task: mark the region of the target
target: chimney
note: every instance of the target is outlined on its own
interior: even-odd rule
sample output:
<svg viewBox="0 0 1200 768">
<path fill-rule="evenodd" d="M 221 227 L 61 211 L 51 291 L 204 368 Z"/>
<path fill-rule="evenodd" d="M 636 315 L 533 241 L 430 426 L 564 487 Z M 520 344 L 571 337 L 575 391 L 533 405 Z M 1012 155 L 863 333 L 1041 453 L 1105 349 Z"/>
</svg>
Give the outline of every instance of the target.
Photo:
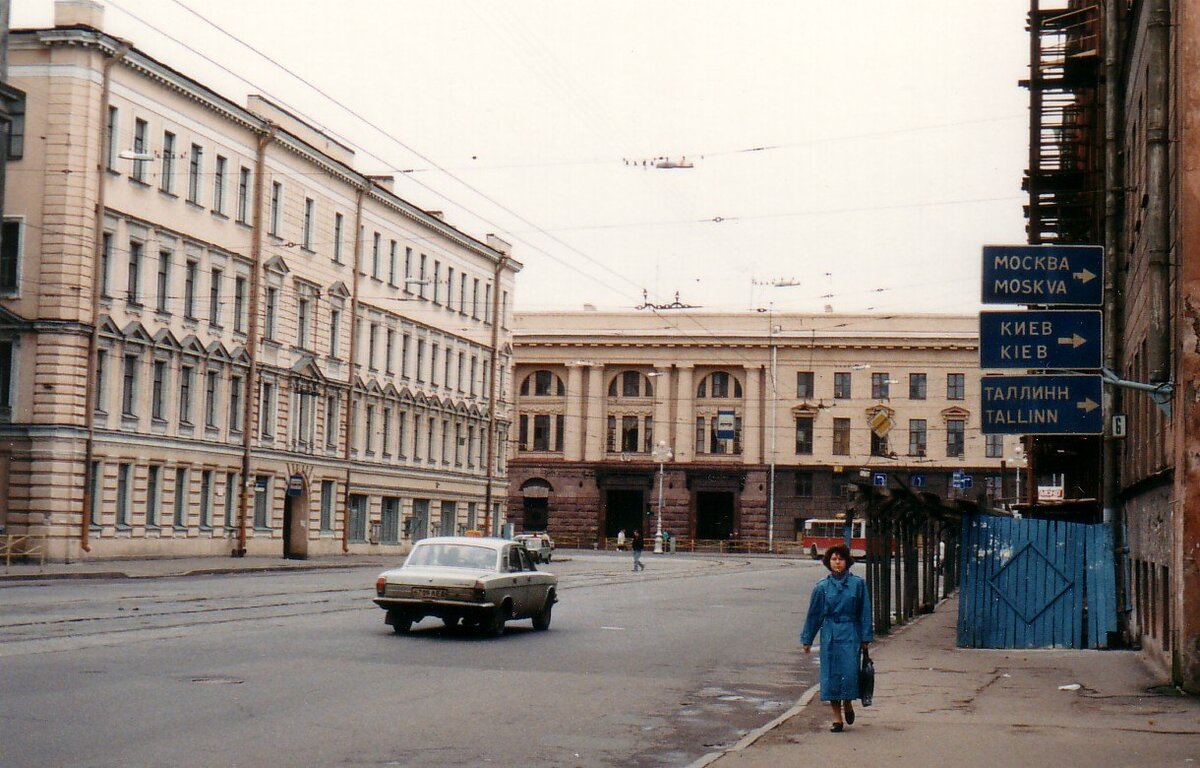
<svg viewBox="0 0 1200 768">
<path fill-rule="evenodd" d="M 505 255 L 511 255 L 512 245 L 504 240 L 489 232 L 486 236 L 486 242 L 489 247 Z"/>
<path fill-rule="evenodd" d="M 94 0 L 56 0 L 54 7 L 54 23 L 56 27 L 65 27 L 84 26 L 102 30 L 104 6 Z"/>
<path fill-rule="evenodd" d="M 389 191 L 394 193 L 395 179 L 394 175 L 380 175 L 366 174 L 366 178 L 370 180 L 375 184 Z"/>
</svg>

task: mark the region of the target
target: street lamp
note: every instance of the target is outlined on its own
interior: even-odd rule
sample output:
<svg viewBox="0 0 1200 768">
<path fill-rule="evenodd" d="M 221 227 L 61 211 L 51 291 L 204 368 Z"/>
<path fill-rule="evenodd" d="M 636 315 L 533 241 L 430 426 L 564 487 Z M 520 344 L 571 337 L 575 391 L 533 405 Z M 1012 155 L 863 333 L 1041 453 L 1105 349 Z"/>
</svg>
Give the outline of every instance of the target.
<svg viewBox="0 0 1200 768">
<path fill-rule="evenodd" d="M 652 459 L 659 463 L 658 482 L 657 529 L 654 552 L 660 555 L 663 551 L 663 540 L 662 517 L 664 478 L 664 463 L 673 459 L 673 453 L 666 441 L 658 441 L 651 453 Z"/>
</svg>

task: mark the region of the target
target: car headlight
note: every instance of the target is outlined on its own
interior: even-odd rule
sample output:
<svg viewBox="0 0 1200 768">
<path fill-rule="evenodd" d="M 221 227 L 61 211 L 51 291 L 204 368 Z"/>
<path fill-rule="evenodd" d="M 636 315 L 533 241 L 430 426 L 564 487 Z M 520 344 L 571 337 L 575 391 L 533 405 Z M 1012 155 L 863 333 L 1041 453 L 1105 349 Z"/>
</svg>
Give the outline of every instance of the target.
<svg viewBox="0 0 1200 768">
<path fill-rule="evenodd" d="M 473 598 L 478 601 L 482 601 L 486 596 L 486 591 L 485 584 L 481 581 L 476 580 L 473 589 Z"/>
</svg>

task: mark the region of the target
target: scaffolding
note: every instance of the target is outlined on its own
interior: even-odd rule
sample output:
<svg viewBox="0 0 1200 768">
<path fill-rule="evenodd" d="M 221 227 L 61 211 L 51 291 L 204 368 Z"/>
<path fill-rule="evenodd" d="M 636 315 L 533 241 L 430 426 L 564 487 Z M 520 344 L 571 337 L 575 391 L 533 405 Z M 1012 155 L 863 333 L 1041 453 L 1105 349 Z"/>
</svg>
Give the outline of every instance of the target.
<svg viewBox="0 0 1200 768">
<path fill-rule="evenodd" d="M 1022 185 L 1030 197 L 1025 212 L 1029 244 L 1057 243 L 1072 244 L 1100 242 L 1103 219 L 1103 131 L 1099 122 L 1102 96 L 1102 76 L 1101 37 L 1103 13 L 1101 4 L 1083 0 L 1031 0 L 1027 29 L 1030 33 L 1030 78 L 1020 83 L 1030 92 L 1029 165 Z"/>
</svg>

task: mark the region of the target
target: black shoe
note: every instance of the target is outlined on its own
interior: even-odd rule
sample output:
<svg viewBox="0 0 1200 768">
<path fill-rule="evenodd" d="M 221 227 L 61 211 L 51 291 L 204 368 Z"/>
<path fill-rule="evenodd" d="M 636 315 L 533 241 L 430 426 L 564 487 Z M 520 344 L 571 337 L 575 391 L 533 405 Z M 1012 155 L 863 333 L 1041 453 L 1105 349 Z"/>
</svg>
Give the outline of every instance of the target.
<svg viewBox="0 0 1200 768">
<path fill-rule="evenodd" d="M 837 722 L 839 723 L 833 723 L 830 729 L 832 733 L 842 733 L 844 728 L 843 723 Z"/>
<path fill-rule="evenodd" d="M 847 724 L 853 724 L 855 721 L 855 713 L 852 707 L 848 704 L 846 704 L 843 709 L 845 722 Z"/>
</svg>

